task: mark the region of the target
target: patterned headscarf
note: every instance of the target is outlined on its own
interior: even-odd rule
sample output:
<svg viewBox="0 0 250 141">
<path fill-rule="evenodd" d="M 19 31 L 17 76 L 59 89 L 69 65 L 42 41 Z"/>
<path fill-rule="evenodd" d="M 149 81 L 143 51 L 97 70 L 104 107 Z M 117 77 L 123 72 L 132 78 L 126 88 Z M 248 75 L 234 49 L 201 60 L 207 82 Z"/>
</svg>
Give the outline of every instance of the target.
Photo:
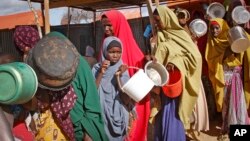
<svg viewBox="0 0 250 141">
<path fill-rule="evenodd" d="M 74 130 L 73 126 L 72 121 L 69 114 L 70 111 L 73 107 L 76 101 L 77 97 L 72 86 L 71 86 L 59 91 L 55 91 L 45 90 L 49 95 L 50 108 L 53 115 L 56 120 L 59 124 L 60 127 L 65 135 L 72 141 L 76 140 L 75 139 Z M 41 100 L 44 99 L 43 94 L 44 93 L 37 93 L 36 98 L 37 96 L 39 110 L 43 111 L 47 108 L 46 103 L 45 103 Z"/>
<path fill-rule="evenodd" d="M 34 28 L 30 26 L 18 26 L 15 31 L 14 34 L 14 40 L 18 48 L 22 51 L 24 51 L 25 47 L 32 48 L 35 46 L 35 45 L 39 40 L 40 39 L 38 31 Z"/>
</svg>

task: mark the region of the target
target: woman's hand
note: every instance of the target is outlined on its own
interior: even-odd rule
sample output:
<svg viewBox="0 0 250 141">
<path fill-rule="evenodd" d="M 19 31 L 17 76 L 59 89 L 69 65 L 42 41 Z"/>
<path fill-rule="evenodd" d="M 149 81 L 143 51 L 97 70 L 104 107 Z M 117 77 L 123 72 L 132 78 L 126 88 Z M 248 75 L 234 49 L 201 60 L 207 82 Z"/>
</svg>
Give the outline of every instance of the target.
<svg viewBox="0 0 250 141">
<path fill-rule="evenodd" d="M 173 71 L 175 67 L 175 65 L 171 63 L 168 63 L 166 67 L 168 71 Z"/>
<path fill-rule="evenodd" d="M 151 55 L 147 54 L 149 55 L 145 55 L 145 58 L 146 62 L 151 61 L 155 62 L 153 63 L 157 62 L 157 58 L 156 60 L 155 56 Z"/>
<path fill-rule="evenodd" d="M 104 74 L 109 66 L 110 66 L 110 61 L 106 60 L 105 59 L 102 63 L 100 71 L 100 73 Z"/>
</svg>

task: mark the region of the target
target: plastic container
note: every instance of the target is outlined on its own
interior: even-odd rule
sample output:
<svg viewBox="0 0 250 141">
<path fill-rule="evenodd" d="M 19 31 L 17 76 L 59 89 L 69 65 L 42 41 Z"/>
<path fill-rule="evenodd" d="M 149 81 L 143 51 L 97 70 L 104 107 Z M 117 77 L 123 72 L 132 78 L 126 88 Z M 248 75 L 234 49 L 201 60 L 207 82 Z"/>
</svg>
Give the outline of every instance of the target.
<svg viewBox="0 0 250 141">
<path fill-rule="evenodd" d="M 169 80 L 168 84 L 164 85 L 162 88 L 163 91 L 166 96 L 171 98 L 175 98 L 181 95 L 181 94 L 183 90 L 182 77 L 181 72 L 177 69 L 175 68 L 174 70 L 169 72 Z"/>
<path fill-rule="evenodd" d="M 146 75 L 142 69 L 140 69 L 122 86 L 120 86 L 123 92 L 124 92 L 131 97 L 134 101 L 138 102 L 142 100 L 149 92 L 153 87 L 154 86 L 154 82 Z M 119 81 L 118 82 L 120 85 Z"/>
</svg>

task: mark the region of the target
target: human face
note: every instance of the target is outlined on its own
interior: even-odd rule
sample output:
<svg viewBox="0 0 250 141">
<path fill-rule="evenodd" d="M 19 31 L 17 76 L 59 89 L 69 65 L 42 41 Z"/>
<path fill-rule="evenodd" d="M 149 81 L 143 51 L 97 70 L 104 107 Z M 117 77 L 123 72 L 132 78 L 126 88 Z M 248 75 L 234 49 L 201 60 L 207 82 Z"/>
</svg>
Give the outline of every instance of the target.
<svg viewBox="0 0 250 141">
<path fill-rule="evenodd" d="M 216 37 L 221 33 L 221 29 L 219 25 L 217 24 L 211 24 L 210 27 L 211 31 L 210 31 L 212 36 Z"/>
<path fill-rule="evenodd" d="M 109 60 L 111 65 L 113 65 L 119 61 L 121 57 L 122 51 L 123 50 L 119 47 L 112 47 L 108 49 L 107 56 L 106 55 L 107 60 Z"/>
<path fill-rule="evenodd" d="M 153 15 L 155 25 L 156 25 L 159 30 L 164 30 L 165 28 L 165 27 L 162 21 L 161 20 L 159 15 Z"/>
<path fill-rule="evenodd" d="M 115 35 L 114 34 L 113 27 L 111 22 L 107 17 L 103 17 L 101 21 L 102 23 L 105 34 L 106 37 L 111 36 Z"/>
<path fill-rule="evenodd" d="M 182 12 L 180 13 L 179 13 L 177 17 L 178 17 L 179 24 L 182 26 L 185 26 L 187 22 L 187 20 L 184 13 Z"/>
</svg>

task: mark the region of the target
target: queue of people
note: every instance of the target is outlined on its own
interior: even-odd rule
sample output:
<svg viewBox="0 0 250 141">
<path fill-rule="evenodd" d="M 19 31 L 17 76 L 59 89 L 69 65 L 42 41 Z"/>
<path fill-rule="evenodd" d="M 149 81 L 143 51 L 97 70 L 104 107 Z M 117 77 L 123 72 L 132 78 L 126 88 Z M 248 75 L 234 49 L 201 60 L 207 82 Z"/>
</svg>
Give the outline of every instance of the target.
<svg viewBox="0 0 250 141">
<path fill-rule="evenodd" d="M 153 12 L 154 23 L 158 32 L 152 41 L 155 42 L 150 54 L 144 54 L 134 39 L 131 29 L 124 15 L 115 9 L 103 13 L 101 19 L 104 31 L 103 39 L 99 54 L 95 61 L 93 48 L 87 47 L 85 58 L 80 55 L 69 39 L 59 32 L 51 32 L 40 39 L 37 30 L 30 26 L 20 26 L 15 29 L 14 40 L 17 46 L 23 53 L 22 61 L 31 66 L 37 74 L 39 85 L 35 96 L 27 103 L 12 105 L 0 105 L 0 121 L 12 120 L 7 122 L 0 122 L 1 127 L 6 130 L 5 136 L 0 135 L 0 139 L 11 140 L 18 137 L 18 133 L 10 133 L 10 129 L 15 128 L 17 121 L 25 123 L 25 132 L 29 133 L 32 139 L 37 141 L 58 140 L 111 141 L 142 141 L 146 140 L 165 141 L 186 141 L 189 134 L 195 131 L 208 131 L 210 114 L 215 115 L 213 108 L 215 103 L 217 112 L 221 114 L 222 121 L 220 139 L 223 140 L 223 136 L 229 133 L 229 125 L 234 124 L 250 124 L 248 109 L 249 109 L 250 89 L 249 75 L 250 49 L 240 53 L 236 53 L 231 50 L 229 41 L 227 37 L 230 27 L 226 20 L 221 18 L 206 19 L 208 30 L 207 34 L 199 38 L 192 34 L 187 24 L 191 17 L 187 10 L 179 9 L 173 12 L 169 7 L 160 5 Z M 130 66 L 143 69 L 145 64 L 151 60 L 161 63 L 169 72 L 177 70 L 181 73 L 182 85 L 180 96 L 173 98 L 166 95 L 161 86 L 155 86 L 149 94 L 137 103 L 119 87 L 119 83 L 124 84 L 138 71 Z M 18 60 L 10 56 L 0 54 L 0 63 L 4 64 Z M 7 118 L 7 111 L 13 117 Z M 192 136 L 194 140 L 198 140 L 198 136 Z M 247 28 L 246 23 L 243 27 Z"/>
</svg>

